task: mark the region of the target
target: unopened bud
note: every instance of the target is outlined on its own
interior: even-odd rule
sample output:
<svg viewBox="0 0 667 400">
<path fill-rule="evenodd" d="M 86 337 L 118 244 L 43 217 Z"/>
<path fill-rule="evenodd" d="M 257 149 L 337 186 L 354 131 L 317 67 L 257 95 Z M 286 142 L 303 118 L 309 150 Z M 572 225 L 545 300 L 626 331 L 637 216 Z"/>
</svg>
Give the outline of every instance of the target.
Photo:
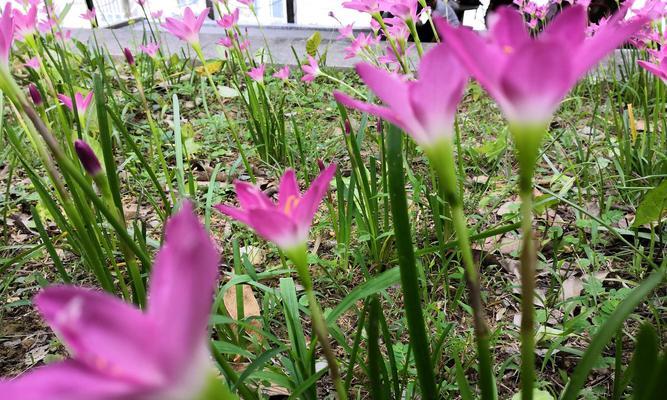
<svg viewBox="0 0 667 400">
<path fill-rule="evenodd" d="M 135 64 L 135 60 L 133 55 L 130 49 L 128 48 L 124 48 L 123 51 L 125 57 L 129 65 L 132 66 Z"/>
<path fill-rule="evenodd" d="M 94 177 L 99 174 L 102 170 L 99 160 L 92 149 L 85 141 L 81 140 L 76 140 L 74 144 L 75 150 L 80 161 L 82 165 L 88 174 Z"/>
<path fill-rule="evenodd" d="M 346 119 L 344 122 L 344 130 L 346 135 L 350 135 L 352 131 L 352 127 L 350 122 L 349 119 Z"/>
<path fill-rule="evenodd" d="M 42 103 L 42 98 L 41 93 L 40 93 L 38 88 L 32 83 L 28 86 L 29 94 L 34 104 L 39 107 Z"/>
<path fill-rule="evenodd" d="M 383 120 L 380 118 L 378 118 L 377 121 L 377 125 L 376 127 L 378 134 L 382 134 L 383 130 Z"/>
<path fill-rule="evenodd" d="M 319 170 L 322 171 L 325 169 L 326 169 L 326 167 L 322 159 L 317 159 L 317 162 Z"/>
</svg>

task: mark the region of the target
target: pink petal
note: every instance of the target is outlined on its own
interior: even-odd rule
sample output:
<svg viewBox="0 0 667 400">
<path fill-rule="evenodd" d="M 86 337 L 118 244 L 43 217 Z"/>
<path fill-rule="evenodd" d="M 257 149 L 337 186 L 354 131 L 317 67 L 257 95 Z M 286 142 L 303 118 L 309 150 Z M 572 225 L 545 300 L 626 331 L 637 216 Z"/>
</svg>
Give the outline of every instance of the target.
<svg viewBox="0 0 667 400">
<path fill-rule="evenodd" d="M 54 286 L 43 290 L 35 299 L 36 306 L 47 322 L 66 344 L 76 359 L 103 374 L 110 374 L 147 385 L 163 383 L 164 377 L 161 372 L 160 362 L 157 357 L 159 349 L 154 337 L 161 334 L 155 325 L 139 310 L 106 293 L 70 286 Z"/>
<path fill-rule="evenodd" d="M 201 351 L 201 347 L 206 347 L 208 321 L 218 274 L 219 253 L 205 229 L 193 211 L 191 203 L 184 201 L 180 211 L 169 219 L 166 226 L 164 243 L 156 257 L 151 276 L 148 304 L 148 314 L 156 323 L 160 330 L 157 335 L 151 336 L 153 341 L 159 342 L 161 348 L 165 350 L 162 355 L 162 367 L 168 371 L 171 376 L 181 376 L 195 362 Z"/>
<path fill-rule="evenodd" d="M 313 218 L 320 204 L 328 189 L 336 170 L 336 166 L 333 162 L 323 171 L 319 175 L 313 182 L 300 201 L 297 208 L 293 211 L 293 217 L 297 224 L 307 229 L 310 227 Z"/>
<path fill-rule="evenodd" d="M 508 46 L 516 49 L 532 39 L 531 38 L 521 13 L 514 8 L 502 6 L 490 18 L 490 38 L 501 47 Z"/>
<path fill-rule="evenodd" d="M 130 400 L 139 398 L 142 388 L 127 381 L 102 374 L 82 363 L 75 360 L 67 360 L 67 361 L 55 363 L 34 369 L 12 380 L 4 381 L 0 380 L 0 399 L 23 400 Z"/>
<path fill-rule="evenodd" d="M 455 111 L 464 91 L 467 82 L 468 74 L 456 59 L 450 49 L 446 45 L 442 44 L 432 49 L 423 57 L 419 66 L 419 80 L 411 85 L 409 93 L 413 112 L 424 128 L 425 137 L 416 137 L 417 142 L 424 144 L 441 139 L 452 134 Z M 442 70 L 448 71 L 445 75 Z"/>
<path fill-rule="evenodd" d="M 249 220 L 248 211 L 244 210 L 240 208 L 233 207 L 226 205 L 221 204 L 213 206 L 216 210 L 246 225 L 250 224 Z"/>
<path fill-rule="evenodd" d="M 667 80 L 667 60 L 663 59 L 662 63 L 665 65 L 662 68 L 659 66 L 648 62 L 643 60 L 638 60 L 638 65 L 655 75 L 663 80 Z"/>
<path fill-rule="evenodd" d="M 407 95 L 407 83 L 401 80 L 397 75 L 380 68 L 378 68 L 366 63 L 360 63 L 356 65 L 356 71 L 369 88 L 385 103 L 396 112 L 400 110 L 408 107 L 409 103 Z"/>
<path fill-rule="evenodd" d="M 287 169 L 281 179 L 279 190 L 279 197 L 278 208 L 284 212 L 288 213 L 288 211 L 293 209 L 300 198 L 300 193 L 294 169 Z"/>
<path fill-rule="evenodd" d="M 442 19 L 436 19 L 436 24 L 440 33 L 443 35 L 443 40 L 452 50 L 457 56 L 461 63 L 467 70 L 493 97 L 497 97 L 497 84 L 500 76 L 500 72 L 506 60 L 507 54 L 503 54 L 493 45 L 481 38 L 478 34 L 467 28 L 456 28 L 452 27 Z"/>
<path fill-rule="evenodd" d="M 296 223 L 294 219 L 278 210 L 262 209 L 257 209 L 249 212 L 250 225 L 255 231 L 259 235 L 265 239 L 274 243 L 283 249 L 289 249 L 304 244 L 307 239 L 307 229 L 303 230 Z"/>
<path fill-rule="evenodd" d="M 274 208 L 273 202 L 256 186 L 246 182 L 236 181 L 235 185 L 237 197 L 241 208 L 247 210 L 259 208 Z"/>
<path fill-rule="evenodd" d="M 396 115 L 390 109 L 361 101 L 355 99 L 339 91 L 334 91 L 334 99 L 341 104 L 349 108 L 355 109 L 381 118 L 408 131 L 408 128 L 400 118 Z"/>
<path fill-rule="evenodd" d="M 558 42 L 548 41 L 534 41 L 525 45 L 510 56 L 504 69 L 500 84 L 505 99 L 510 105 L 501 100 L 498 101 L 506 114 L 507 118 L 513 122 L 529 122 L 544 123 L 548 121 L 558 106 L 562 98 L 569 90 L 573 83 L 572 70 L 567 51 Z"/>
<path fill-rule="evenodd" d="M 73 104 L 71 99 L 72 98 L 64 94 L 58 94 L 57 96 L 61 103 L 67 107 L 68 109 L 73 110 Z"/>
<path fill-rule="evenodd" d="M 586 37 L 587 17 L 587 12 L 585 8 L 580 5 L 575 5 L 565 9 L 547 26 L 544 32 L 540 35 L 540 39 L 555 40 L 574 48 L 584 41 Z"/>
</svg>

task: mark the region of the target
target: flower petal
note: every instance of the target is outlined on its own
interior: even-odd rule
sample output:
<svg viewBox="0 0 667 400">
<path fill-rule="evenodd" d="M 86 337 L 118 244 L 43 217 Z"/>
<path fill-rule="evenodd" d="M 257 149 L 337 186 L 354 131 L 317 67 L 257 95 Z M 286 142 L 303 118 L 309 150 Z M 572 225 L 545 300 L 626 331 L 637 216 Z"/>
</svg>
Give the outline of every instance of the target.
<svg viewBox="0 0 667 400">
<path fill-rule="evenodd" d="M 236 181 L 235 186 L 238 201 L 241 207 L 247 210 L 259 208 L 274 208 L 274 205 L 267 195 L 265 194 L 256 186 L 246 182 Z"/>
<path fill-rule="evenodd" d="M 356 70 L 358 74 L 366 84 L 375 94 L 397 114 L 409 110 L 409 102 L 407 92 L 407 83 L 402 80 L 398 75 L 389 72 L 381 68 L 376 67 L 366 63 L 360 63 L 356 65 Z"/>
<path fill-rule="evenodd" d="M 275 243 L 279 247 L 283 249 L 289 249 L 305 243 L 307 239 L 308 231 L 297 225 L 294 219 L 290 217 L 286 214 L 276 210 L 264 209 L 258 209 L 250 211 L 249 216 L 250 224 L 257 234 L 267 240 Z"/>
<path fill-rule="evenodd" d="M 489 33 L 490 38 L 500 47 L 507 47 L 511 49 L 515 49 L 522 46 L 531 39 L 528 29 L 521 13 L 516 8 L 503 6 L 497 9 L 495 13 L 491 15 L 489 23 L 490 27 Z"/>
<path fill-rule="evenodd" d="M 219 254 L 208 234 L 193 211 L 191 203 L 184 202 L 180 211 L 168 220 L 165 232 L 165 242 L 156 257 L 151 277 L 148 304 L 148 314 L 156 323 L 160 330 L 159 334 L 152 337 L 152 340 L 160 342 L 160 348 L 164 350 L 162 357 L 163 367 L 173 376 L 188 368 L 207 339 L 207 328 L 218 272 Z"/>
<path fill-rule="evenodd" d="M 48 323 L 67 345 L 75 358 L 101 373 L 124 377 L 145 385 L 161 384 L 165 378 L 161 372 L 160 361 L 157 357 L 159 349 L 155 339 L 160 333 L 155 325 L 139 310 L 106 293 L 72 286 L 55 286 L 44 289 L 34 300 L 38 309 Z"/>
<path fill-rule="evenodd" d="M 349 108 L 355 109 L 368 114 L 374 115 L 406 130 L 408 129 L 404 122 L 388 108 L 379 106 L 354 99 L 351 97 L 339 91 L 334 91 L 334 98 L 341 104 Z"/>
<path fill-rule="evenodd" d="M 332 162 L 327 168 L 320 173 L 318 177 L 314 180 L 309 188 L 301 199 L 297 207 L 294 211 L 293 217 L 297 224 L 303 229 L 309 230 L 313 218 L 320 204 L 328 189 L 336 170 L 336 165 Z"/>
<path fill-rule="evenodd" d="M 300 193 L 295 172 L 293 169 L 286 170 L 281 179 L 280 183 L 278 196 L 279 196 L 278 208 L 284 212 L 294 207 L 300 198 Z"/>
<path fill-rule="evenodd" d="M 587 16 L 587 10 L 582 6 L 577 4 L 563 10 L 552 22 L 548 24 L 544 32 L 540 35 L 540 39 L 544 39 L 557 41 L 572 48 L 579 46 L 586 38 Z"/>
<path fill-rule="evenodd" d="M 142 388 L 120 379 L 115 379 L 91 369 L 85 364 L 75 360 L 68 360 L 61 362 L 39 367 L 12 380 L 0 381 L 0 399 L 23 400 L 132 400 L 140 398 L 136 395 L 142 392 Z"/>
<path fill-rule="evenodd" d="M 554 41 L 532 41 L 521 48 L 511 55 L 504 69 L 500 84 L 506 102 L 499 102 L 508 119 L 512 122 L 535 123 L 544 123 L 549 121 L 562 99 L 571 87 L 573 80 L 570 61 L 567 57 L 568 53 L 562 45 Z"/>
</svg>

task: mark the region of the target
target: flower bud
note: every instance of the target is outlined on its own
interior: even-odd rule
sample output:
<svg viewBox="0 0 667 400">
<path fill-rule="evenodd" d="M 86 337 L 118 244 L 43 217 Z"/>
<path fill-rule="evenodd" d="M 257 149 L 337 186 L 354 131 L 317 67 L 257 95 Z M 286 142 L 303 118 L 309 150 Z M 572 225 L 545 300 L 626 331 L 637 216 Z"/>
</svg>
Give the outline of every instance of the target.
<svg viewBox="0 0 667 400">
<path fill-rule="evenodd" d="M 319 167 L 320 172 L 326 169 L 326 167 L 322 159 L 317 159 L 318 169 Z"/>
<path fill-rule="evenodd" d="M 34 104 L 38 107 L 42 105 L 42 98 L 41 94 L 35 84 L 32 83 L 28 86 L 29 94 Z"/>
<path fill-rule="evenodd" d="M 352 128 L 351 123 L 349 119 L 346 119 L 344 122 L 344 131 L 346 135 L 350 135 L 352 131 Z"/>
<path fill-rule="evenodd" d="M 123 51 L 125 57 L 129 65 L 132 66 L 135 64 L 135 60 L 133 55 L 130 49 L 128 48 L 124 48 Z"/>
<path fill-rule="evenodd" d="M 377 119 L 377 124 L 376 129 L 379 135 L 383 133 L 383 120 L 380 118 Z"/>
<path fill-rule="evenodd" d="M 82 165 L 88 174 L 94 177 L 101 173 L 102 169 L 99 160 L 92 149 L 85 141 L 81 140 L 76 140 L 74 144 L 75 150 L 80 161 Z"/>
</svg>

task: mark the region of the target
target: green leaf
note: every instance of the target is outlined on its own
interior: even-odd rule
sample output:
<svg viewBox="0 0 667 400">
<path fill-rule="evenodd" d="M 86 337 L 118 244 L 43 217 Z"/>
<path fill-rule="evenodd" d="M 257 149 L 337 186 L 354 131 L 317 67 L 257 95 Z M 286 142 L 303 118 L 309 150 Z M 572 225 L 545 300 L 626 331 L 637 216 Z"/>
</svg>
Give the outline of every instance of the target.
<svg viewBox="0 0 667 400">
<path fill-rule="evenodd" d="M 554 400 L 554 398 L 549 392 L 541 390 L 535 389 L 533 391 L 533 399 L 536 400 Z M 520 400 L 521 398 L 521 391 L 517 392 L 512 398 L 512 400 Z"/>
<path fill-rule="evenodd" d="M 662 183 L 648 192 L 638 207 L 635 220 L 632 226 L 637 227 L 646 224 L 659 221 L 664 211 L 667 207 L 667 179 L 662 181 Z"/>
<path fill-rule="evenodd" d="M 321 43 L 322 39 L 321 34 L 317 31 L 311 35 L 308 39 L 306 43 L 306 51 L 309 55 L 314 56 L 316 55 L 318 48 Z"/>
</svg>

